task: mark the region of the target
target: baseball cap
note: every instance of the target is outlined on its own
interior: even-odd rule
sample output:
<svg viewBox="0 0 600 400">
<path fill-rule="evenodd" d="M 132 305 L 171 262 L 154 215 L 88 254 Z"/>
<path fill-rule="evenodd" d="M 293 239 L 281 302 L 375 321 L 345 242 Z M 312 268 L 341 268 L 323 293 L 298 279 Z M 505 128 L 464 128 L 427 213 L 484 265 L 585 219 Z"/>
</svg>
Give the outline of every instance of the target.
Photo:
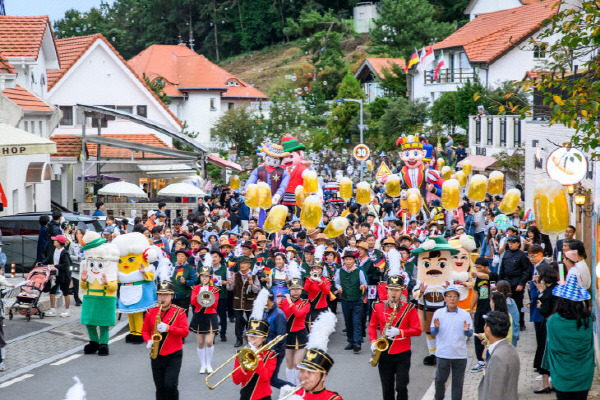
<svg viewBox="0 0 600 400">
<path fill-rule="evenodd" d="M 57 241 L 62 244 L 65 244 L 67 241 L 66 237 L 63 235 L 58 235 L 54 237 L 51 237 L 51 240 L 56 241 Z"/>
<path fill-rule="evenodd" d="M 511 236 L 507 238 L 507 241 L 510 242 L 520 242 L 520 237 L 515 235 L 513 236 Z"/>
<path fill-rule="evenodd" d="M 150 212 L 149 210 L 147 214 L 148 218 L 156 214 L 156 212 L 152 210 Z"/>
<path fill-rule="evenodd" d="M 103 231 L 102 233 L 105 234 L 113 234 L 114 232 L 114 227 L 112 226 L 106 226 Z"/>
<path fill-rule="evenodd" d="M 444 291 L 444 296 L 448 293 L 452 291 L 457 292 L 455 293 L 459 294 L 458 288 L 454 285 L 449 285 Z"/>
<path fill-rule="evenodd" d="M 164 217 L 165 219 L 167 216 L 166 214 L 162 212 L 158 212 L 157 215 L 158 218 Z"/>
</svg>

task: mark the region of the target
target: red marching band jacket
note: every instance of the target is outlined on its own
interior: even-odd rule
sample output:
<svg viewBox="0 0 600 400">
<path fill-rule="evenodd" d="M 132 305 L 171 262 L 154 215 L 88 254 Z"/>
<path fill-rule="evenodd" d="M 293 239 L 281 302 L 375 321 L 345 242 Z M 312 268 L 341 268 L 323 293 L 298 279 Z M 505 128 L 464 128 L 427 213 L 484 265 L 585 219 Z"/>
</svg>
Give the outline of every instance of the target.
<svg viewBox="0 0 600 400">
<path fill-rule="evenodd" d="M 238 368 L 233 374 L 232 377 L 234 384 L 242 386 L 240 393 L 241 395 L 240 400 L 256 400 L 264 398 L 271 395 L 272 391 L 270 381 L 276 367 L 277 361 L 277 355 L 273 351 L 269 350 L 258 356 L 258 367 L 253 371 L 246 371 L 242 368 Z M 240 366 L 237 356 L 234 365 L 234 369 Z"/>
<path fill-rule="evenodd" d="M 294 393 L 300 396 L 305 400 L 344 400 L 338 393 L 330 391 L 326 389 L 316 392 L 307 392 L 303 389 L 300 389 Z"/>
<path fill-rule="evenodd" d="M 322 309 L 328 307 L 328 301 L 327 297 L 331 291 L 331 282 L 327 277 L 322 277 L 321 281 L 317 281 L 310 279 L 306 279 L 304 285 L 304 289 L 308 294 L 308 299 L 312 306 L 316 309 Z"/>
<path fill-rule="evenodd" d="M 410 336 L 420 336 L 422 332 L 417 310 L 413 307 L 410 311 L 408 311 L 398 327 L 398 323 L 404 311 L 408 307 L 413 305 L 409 303 L 402 303 L 401 307 L 398 311 L 393 321 L 392 326 L 399 328 L 401 332 L 392 340 L 387 354 L 398 354 L 407 351 L 411 349 Z M 384 334 L 383 331 L 393 310 L 384 302 L 380 302 L 375 304 L 369 325 L 368 331 L 370 342 L 374 342 L 378 337 L 378 330 Z"/>
<path fill-rule="evenodd" d="M 182 339 L 188 336 L 189 330 L 188 322 L 185 310 L 176 306 L 172 306 L 165 312 L 160 311 L 160 307 L 154 307 L 149 309 L 144 319 L 142 331 L 142 335 L 145 342 L 151 341 L 154 330 L 158 311 L 161 312 L 161 322 L 168 324 L 170 329 L 167 332 L 161 333 L 162 339 L 159 348 L 159 355 L 166 356 L 182 349 Z"/>
<path fill-rule="evenodd" d="M 281 303 L 280 308 L 284 313 L 288 320 L 288 326 L 289 332 L 295 332 L 300 331 L 306 327 L 306 318 L 310 311 L 310 305 L 308 301 L 303 299 L 299 299 L 293 303 L 289 302 L 287 299 L 283 299 Z"/>
<path fill-rule="evenodd" d="M 206 308 L 199 304 L 197 298 L 201 288 L 202 288 L 202 285 L 197 285 L 192 288 L 191 297 L 191 304 L 194 308 L 194 312 L 196 313 L 200 312 L 204 307 L 204 314 L 215 314 L 217 311 L 217 307 L 219 299 L 219 288 L 215 286 L 209 285 L 209 291 L 213 293 L 215 297 L 215 301 L 213 305 Z"/>
</svg>

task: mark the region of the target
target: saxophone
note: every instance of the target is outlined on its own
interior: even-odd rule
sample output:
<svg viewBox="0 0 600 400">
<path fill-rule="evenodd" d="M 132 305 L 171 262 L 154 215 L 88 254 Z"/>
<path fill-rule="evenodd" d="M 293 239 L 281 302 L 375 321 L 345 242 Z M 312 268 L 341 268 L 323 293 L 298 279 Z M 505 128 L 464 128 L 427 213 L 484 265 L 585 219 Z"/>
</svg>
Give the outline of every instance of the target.
<svg viewBox="0 0 600 400">
<path fill-rule="evenodd" d="M 375 350 L 372 357 L 370 361 L 371 366 L 375 367 L 378 363 L 382 352 L 388 351 L 390 345 L 385 335 L 385 333 L 392 325 L 394 319 L 395 319 L 398 309 L 397 303 L 392 303 L 392 312 L 384 328 L 380 333 L 379 337 L 375 343 Z"/>
<path fill-rule="evenodd" d="M 151 346 L 150 355 L 150 359 L 156 359 L 159 353 L 159 349 L 160 341 L 162 340 L 162 336 L 160 332 L 158 332 L 158 325 L 162 322 L 160 304 L 159 306 L 155 322 L 154 330 L 151 339 L 153 341 Z"/>
</svg>

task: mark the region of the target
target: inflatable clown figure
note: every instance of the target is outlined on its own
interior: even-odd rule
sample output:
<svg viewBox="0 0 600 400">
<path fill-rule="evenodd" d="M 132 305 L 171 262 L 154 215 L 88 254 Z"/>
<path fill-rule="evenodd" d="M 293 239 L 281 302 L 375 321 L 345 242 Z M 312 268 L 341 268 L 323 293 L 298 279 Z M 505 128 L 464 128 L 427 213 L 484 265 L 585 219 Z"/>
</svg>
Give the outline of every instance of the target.
<svg viewBox="0 0 600 400">
<path fill-rule="evenodd" d="M 156 287 L 154 280 L 155 270 L 153 264 L 157 259 L 156 250 L 150 245 L 148 239 L 142 233 L 134 232 L 116 237 L 112 243 L 118 248 L 120 257 L 118 263 L 118 279 L 121 284 L 118 305 L 118 312 L 129 315 L 130 334 L 126 336 L 126 343 L 143 343 L 142 333 L 143 317 L 143 312 L 157 304 Z"/>
<path fill-rule="evenodd" d="M 415 188 L 419 190 L 422 199 L 427 200 L 427 185 L 431 183 L 432 187 L 431 192 L 437 196 L 441 196 L 441 188 L 444 182 L 439 173 L 439 172 L 424 165 L 423 160 L 426 156 L 426 151 L 424 148 L 425 143 L 417 136 L 402 136 L 397 140 L 396 144 L 401 147 L 400 157 L 404 164 L 399 174 L 402 189 Z M 422 212 L 427 220 L 429 216 L 429 210 L 425 202 L 422 204 Z"/>
<path fill-rule="evenodd" d="M 438 237 L 427 238 L 419 247 L 410 252 L 417 256 L 417 279 L 416 284 L 413 290 L 413 297 L 417 302 L 422 331 L 426 333 L 426 338 L 429 354 L 423 361 L 425 365 L 434 365 L 436 361 L 435 357 L 436 345 L 436 339 L 431 335 L 430 328 L 433 315 L 435 311 L 445 306 L 443 292 L 445 288 L 452 280 L 452 272 L 454 262 L 452 256 L 458 254 L 458 250 L 450 246 L 444 238 Z"/>
<path fill-rule="evenodd" d="M 464 234 L 459 237 L 457 236 L 449 239 L 449 244 L 460 252 L 452 256 L 454 260 L 452 275 L 453 282 L 458 289 L 459 293 L 459 300 L 458 307 L 465 310 L 470 310 L 474 293 L 474 281 L 471 276 L 474 260 L 479 255 L 473 252 L 476 248 L 476 244 L 473 237 Z"/>
<path fill-rule="evenodd" d="M 96 232 L 90 230 L 82 237 L 83 249 L 85 257 L 81 264 L 81 273 L 80 286 L 84 291 L 81 314 L 81 323 L 86 326 L 90 342 L 84 346 L 84 354 L 96 354 L 106 357 L 109 353 L 108 344 L 110 327 L 115 325 L 116 321 L 117 292 L 118 286 L 117 280 L 119 255 L 119 251 L 115 245 L 109 243 Z"/>
</svg>

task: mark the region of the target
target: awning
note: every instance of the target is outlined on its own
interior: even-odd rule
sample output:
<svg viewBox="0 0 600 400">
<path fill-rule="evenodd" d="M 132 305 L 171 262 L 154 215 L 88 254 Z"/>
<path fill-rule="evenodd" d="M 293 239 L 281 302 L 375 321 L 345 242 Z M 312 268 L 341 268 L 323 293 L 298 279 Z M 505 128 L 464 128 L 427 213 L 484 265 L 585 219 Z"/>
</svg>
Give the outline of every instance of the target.
<svg viewBox="0 0 600 400">
<path fill-rule="evenodd" d="M 157 174 L 157 175 L 180 176 L 187 176 L 196 174 L 196 169 L 192 168 L 190 165 L 181 163 L 174 163 L 170 164 L 138 164 L 137 168 L 149 175 Z"/>
<path fill-rule="evenodd" d="M 28 132 L 5 123 L 0 123 L 0 156 L 26 155 L 37 154 L 49 154 L 56 153 L 57 151 L 56 143 L 52 141 Z"/>
<path fill-rule="evenodd" d="M 44 180 L 51 180 L 51 173 L 50 168 L 48 164 L 44 162 L 31 162 L 28 166 L 26 176 L 25 183 L 43 183 Z"/>
<path fill-rule="evenodd" d="M 222 168 L 233 170 L 238 172 L 242 172 L 242 167 L 238 164 L 231 161 L 226 160 L 215 155 L 209 155 L 207 160 L 209 163 L 219 167 Z"/>
<path fill-rule="evenodd" d="M 116 182 L 122 180 L 119 177 L 102 174 L 98 175 L 86 175 L 85 178 L 86 181 L 94 182 L 98 180 L 101 181 Z M 82 180 L 81 176 L 79 176 L 76 180 L 81 181 Z"/>
<path fill-rule="evenodd" d="M 480 155 L 469 155 L 464 159 L 457 163 L 457 167 L 462 167 L 463 163 L 467 160 L 471 161 L 472 166 L 472 170 L 480 171 L 484 171 L 495 163 L 496 163 L 497 159 L 493 157 L 486 156 Z"/>
</svg>

